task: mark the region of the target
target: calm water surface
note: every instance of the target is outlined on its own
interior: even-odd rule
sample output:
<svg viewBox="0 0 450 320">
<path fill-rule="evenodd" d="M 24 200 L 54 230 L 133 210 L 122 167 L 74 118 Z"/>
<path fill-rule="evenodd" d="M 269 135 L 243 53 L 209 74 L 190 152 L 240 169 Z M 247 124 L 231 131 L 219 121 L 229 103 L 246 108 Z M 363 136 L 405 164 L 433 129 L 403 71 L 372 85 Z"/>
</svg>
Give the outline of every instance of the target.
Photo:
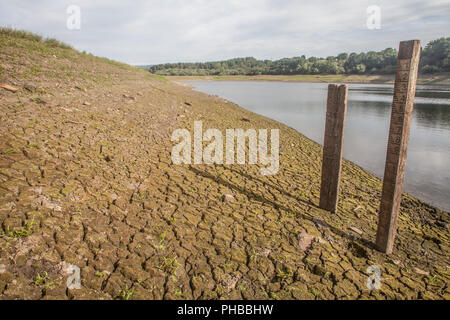
<svg viewBox="0 0 450 320">
<path fill-rule="evenodd" d="M 412 121 L 404 190 L 446 211 L 450 211 L 450 87 L 432 86 L 417 86 L 414 112 Z M 318 143 L 323 144 L 326 106 L 327 84 L 321 83 L 267 82 L 218 81 L 213 82 L 194 81 L 188 83 L 200 91 L 220 96 L 237 104 L 246 109 L 279 121 L 293 128 Z M 381 178 L 383 177 L 393 91 L 393 85 L 351 84 L 349 88 L 349 99 L 344 142 L 344 157 L 352 161 Z"/>
</svg>

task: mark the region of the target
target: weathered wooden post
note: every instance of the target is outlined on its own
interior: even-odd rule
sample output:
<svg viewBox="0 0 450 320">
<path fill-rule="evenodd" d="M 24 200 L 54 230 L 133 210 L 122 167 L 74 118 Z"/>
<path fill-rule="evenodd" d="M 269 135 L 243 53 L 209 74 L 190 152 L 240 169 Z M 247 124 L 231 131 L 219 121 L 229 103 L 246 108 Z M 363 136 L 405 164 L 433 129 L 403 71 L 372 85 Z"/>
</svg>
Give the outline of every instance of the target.
<svg viewBox="0 0 450 320">
<path fill-rule="evenodd" d="M 407 154 L 407 148 L 409 139 L 410 125 L 413 109 L 420 54 L 420 40 L 402 41 L 399 48 L 393 100 L 387 153 L 378 226 L 376 244 L 379 250 L 388 254 L 392 253 L 393 245 L 397 229 L 397 221 L 401 200 Z"/>
<path fill-rule="evenodd" d="M 347 102 L 348 89 L 347 85 L 343 85 L 329 84 L 328 89 L 327 107 L 322 167 L 322 177 L 320 197 L 320 207 L 328 211 L 336 212 L 337 208 L 342 156 L 343 143 Z"/>
</svg>

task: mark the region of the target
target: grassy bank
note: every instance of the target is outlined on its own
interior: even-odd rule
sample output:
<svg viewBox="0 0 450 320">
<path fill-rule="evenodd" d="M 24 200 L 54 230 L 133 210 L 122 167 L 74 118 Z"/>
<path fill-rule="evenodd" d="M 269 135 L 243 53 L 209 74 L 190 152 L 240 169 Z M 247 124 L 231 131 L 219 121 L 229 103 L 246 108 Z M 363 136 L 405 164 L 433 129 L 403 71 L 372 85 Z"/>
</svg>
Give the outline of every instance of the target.
<svg viewBox="0 0 450 320">
<path fill-rule="evenodd" d="M 257 76 L 167 76 L 166 78 L 177 81 L 276 81 L 299 82 L 313 82 L 336 83 L 362 83 L 385 84 L 394 84 L 395 75 L 259 75 Z M 450 85 L 450 74 L 446 73 L 430 75 L 419 75 L 418 84 L 444 85 Z"/>
<path fill-rule="evenodd" d="M 71 48 L 25 35 L 0 32 L 0 83 L 9 85 L 0 91 L 0 299 L 418 299 L 449 299 L 448 259 L 449 255 L 448 214 L 406 194 L 403 198 L 399 221 L 399 232 L 393 255 L 387 256 L 374 249 L 381 185 L 380 180 L 352 163 L 344 160 L 338 213 L 331 214 L 318 208 L 322 148 L 296 131 L 273 120 L 257 115 L 221 98 L 207 95 L 136 68 L 105 59 L 77 52 Z M 275 176 L 260 176 L 261 165 L 174 165 L 171 160 L 171 133 L 180 127 L 193 131 L 193 122 L 203 120 L 203 128 L 216 128 L 223 132 L 229 128 L 271 128 L 280 130 L 280 169 Z M 366 268 L 376 264 L 382 272 L 382 285 L 380 290 L 368 290 L 366 283 L 369 275 Z M 71 264 L 81 268 L 81 289 L 67 289 L 66 282 Z"/>
</svg>

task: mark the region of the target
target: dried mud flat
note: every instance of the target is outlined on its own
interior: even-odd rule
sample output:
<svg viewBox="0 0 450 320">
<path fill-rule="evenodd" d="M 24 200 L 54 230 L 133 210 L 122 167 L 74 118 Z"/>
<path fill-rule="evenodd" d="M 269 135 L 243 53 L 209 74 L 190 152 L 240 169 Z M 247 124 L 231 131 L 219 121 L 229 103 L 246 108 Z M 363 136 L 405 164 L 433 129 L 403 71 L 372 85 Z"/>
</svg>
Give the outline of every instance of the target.
<svg viewBox="0 0 450 320">
<path fill-rule="evenodd" d="M 399 222 L 399 232 L 393 255 L 387 256 L 373 249 L 372 244 L 375 240 L 381 181 L 350 162 L 344 161 L 339 211 L 333 215 L 318 208 L 322 148 L 295 131 L 272 120 L 256 115 L 220 98 L 206 95 L 135 68 L 24 37 L 0 34 L 0 82 L 16 88 L 16 93 L 0 87 L 0 267 L 0 299 L 449 299 L 449 215 L 408 195 L 404 195 Z M 174 166 L 170 159 L 172 131 L 178 128 L 193 129 L 193 120 L 202 120 L 204 128 L 280 128 L 280 170 L 276 176 L 261 177 L 257 165 L 245 166 L 202 165 Z M 381 290 L 369 290 L 366 283 L 369 275 L 367 267 L 378 265 L 382 271 Z M 77 265 L 81 271 L 81 289 L 67 289 L 67 265 Z"/>
</svg>

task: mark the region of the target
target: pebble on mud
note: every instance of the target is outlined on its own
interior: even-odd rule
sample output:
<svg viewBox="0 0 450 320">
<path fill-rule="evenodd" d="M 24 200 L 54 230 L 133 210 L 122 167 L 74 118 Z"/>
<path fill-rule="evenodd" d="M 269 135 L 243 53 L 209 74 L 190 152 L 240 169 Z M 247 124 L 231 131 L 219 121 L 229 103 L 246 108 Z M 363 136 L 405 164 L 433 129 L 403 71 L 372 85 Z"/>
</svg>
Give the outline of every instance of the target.
<svg viewBox="0 0 450 320">
<path fill-rule="evenodd" d="M 233 195 L 231 194 L 225 194 L 223 200 L 226 203 L 234 203 L 235 201 L 235 199 Z"/>
<path fill-rule="evenodd" d="M 126 98 L 130 99 L 134 101 L 136 101 L 136 98 L 133 96 L 127 94 L 123 94 L 123 97 Z"/>
<path fill-rule="evenodd" d="M 37 87 L 33 85 L 26 84 L 22 87 L 25 87 L 23 88 L 30 92 L 35 92 L 37 91 Z"/>
<path fill-rule="evenodd" d="M 399 265 L 401 264 L 401 261 L 399 260 L 392 260 L 392 263 L 398 266 Z"/>
<path fill-rule="evenodd" d="M 354 232 L 360 235 L 364 234 L 362 233 L 364 232 L 359 229 L 355 227 L 350 227 L 349 229 Z"/>
<path fill-rule="evenodd" d="M 414 269 L 415 274 L 416 273 L 422 275 L 428 276 L 430 273 L 427 271 L 425 271 L 416 267 Z"/>
<path fill-rule="evenodd" d="M 315 237 L 311 235 L 310 235 L 303 231 L 303 232 L 300 233 L 298 237 L 299 239 L 299 249 L 302 251 L 306 251 L 311 245 L 311 244 Z"/>
<path fill-rule="evenodd" d="M 0 88 L 1 87 L 6 90 L 14 93 L 18 91 L 18 89 L 5 83 L 1 83 L 3 84 L 0 84 Z"/>
<path fill-rule="evenodd" d="M 39 97 L 34 97 L 36 98 L 32 98 L 29 100 L 38 104 L 46 105 L 50 103 L 49 102 Z"/>
<path fill-rule="evenodd" d="M 79 86 L 75 86 L 74 88 L 84 92 L 87 92 L 87 89 Z"/>
</svg>

